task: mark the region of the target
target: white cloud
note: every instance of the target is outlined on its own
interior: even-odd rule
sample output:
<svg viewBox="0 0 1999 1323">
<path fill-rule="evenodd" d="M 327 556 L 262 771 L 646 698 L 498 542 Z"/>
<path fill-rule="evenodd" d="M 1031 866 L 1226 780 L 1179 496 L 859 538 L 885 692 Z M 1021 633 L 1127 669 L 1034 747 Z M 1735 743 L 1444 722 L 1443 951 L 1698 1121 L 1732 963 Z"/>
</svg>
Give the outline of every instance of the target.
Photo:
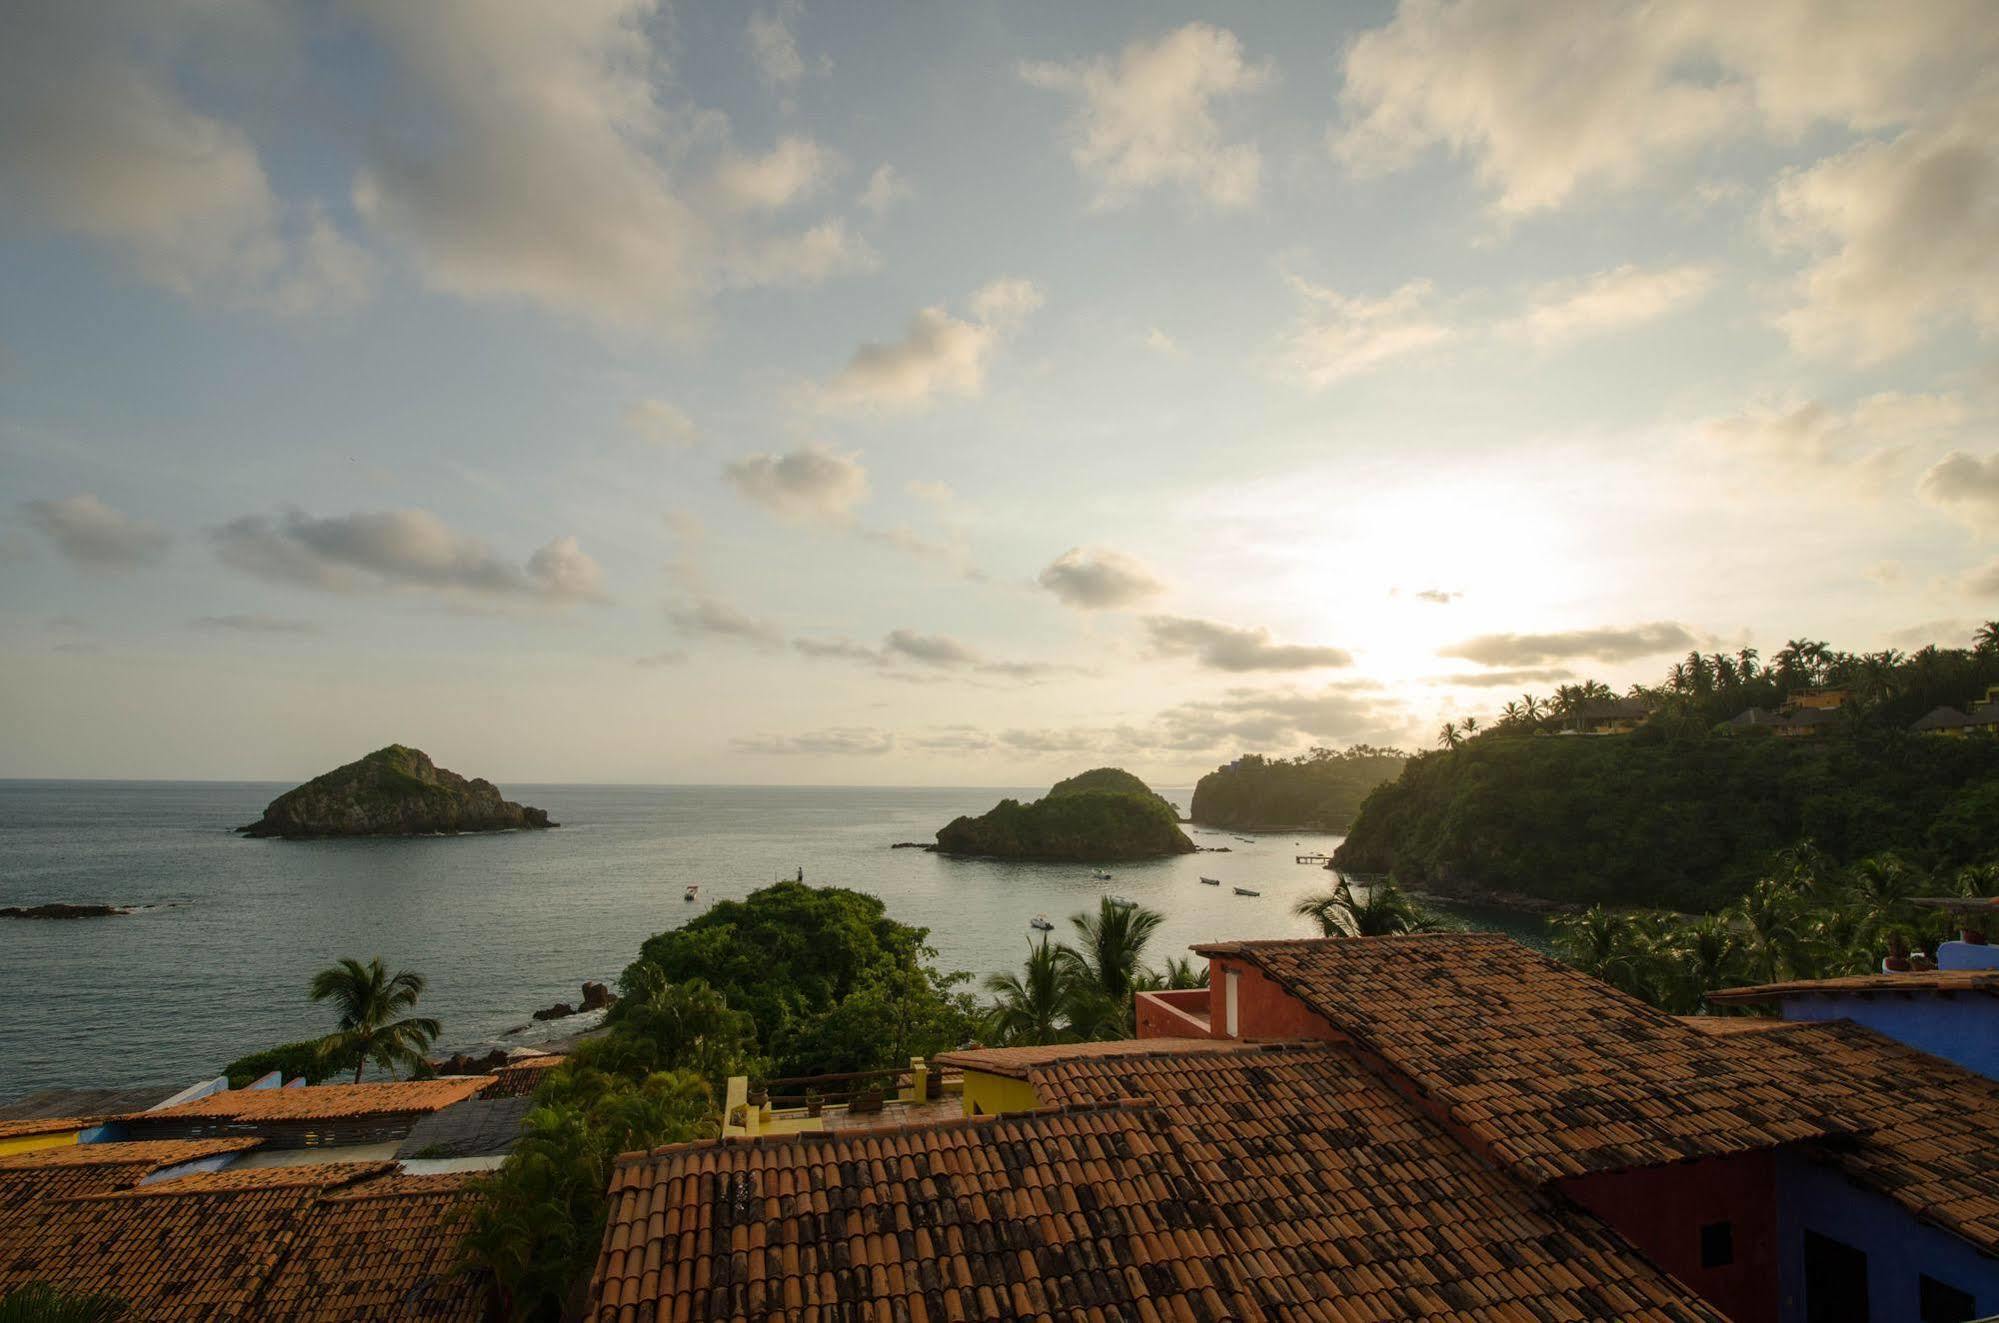
<svg viewBox="0 0 1999 1323">
<path fill-rule="evenodd" d="M 159 561 L 166 553 L 173 539 L 167 531 L 116 510 L 89 493 L 64 498 L 23 502 L 21 507 L 28 523 L 45 536 L 62 556 L 81 567 L 97 570 L 133 570 Z"/>
<path fill-rule="evenodd" d="M 626 410 L 625 419 L 626 426 L 647 441 L 664 448 L 682 448 L 693 445 L 699 433 L 692 419 L 680 408 L 662 400 L 647 398 L 636 402 Z"/>
<path fill-rule="evenodd" d="M 842 454 L 820 445 L 808 445 L 782 455 L 756 454 L 725 464 L 724 475 L 742 496 L 784 518 L 801 521 L 846 522 L 869 494 L 867 474 L 856 454 Z"/>
<path fill-rule="evenodd" d="M 1487 634 L 1439 649 L 1438 656 L 1467 660 L 1494 667 L 1533 667 L 1578 659 L 1594 659 L 1608 664 L 1696 647 L 1701 640 L 1684 626 L 1674 622 L 1662 621 L 1627 627 L 1602 627 L 1546 634 Z"/>
<path fill-rule="evenodd" d="M 1020 75 L 1034 86 L 1078 94 L 1082 101 L 1068 129 L 1073 163 L 1096 186 L 1094 208 L 1116 208 L 1147 188 L 1179 188 L 1220 207 L 1243 207 L 1256 200 L 1261 176 L 1261 154 L 1253 142 L 1228 140 L 1215 116 L 1216 102 L 1260 89 L 1271 76 L 1268 66 L 1247 63 L 1239 40 L 1227 30 L 1196 21 L 1153 41 L 1133 41 L 1113 62 L 1102 57 L 1072 64 L 1026 63 Z"/>
<path fill-rule="evenodd" d="M 1154 656 L 1192 657 L 1204 668 L 1229 672 L 1294 671 L 1352 665 L 1351 653 L 1336 647 L 1274 643 L 1268 629 L 1236 627 L 1187 617 L 1151 616 L 1144 621 Z"/>
<path fill-rule="evenodd" d="M 1830 5 L 1811 0 L 1769 0 L 1749 6 L 1714 0 L 1659 5 L 1633 0 L 1556 4 L 1533 0 L 1404 0 L 1392 21 L 1353 40 L 1344 58 L 1343 121 L 1329 136 L 1335 152 L 1356 168 L 1396 168 L 1433 146 L 1472 160 L 1501 212 L 1520 214 L 1560 205 L 1585 185 L 1626 186 L 1708 144 L 1748 135 L 1789 140 L 1820 121 L 1868 131 L 1918 115 L 1947 99 L 1990 60 L 1995 45 L 1989 10 L 1978 0 L 1933 0 L 1917 6 Z"/>
<path fill-rule="evenodd" d="M 1958 581 L 1961 590 L 1970 595 L 1981 597 L 1999 597 L 1999 558 L 1965 572 Z"/>
<path fill-rule="evenodd" d="M 802 232 L 736 240 L 719 265 L 722 277 L 730 284 L 753 287 L 815 285 L 837 275 L 870 270 L 879 265 L 879 256 L 867 241 L 854 233 L 841 218 L 819 223 Z"/>
<path fill-rule="evenodd" d="M 313 635 L 321 632 L 317 625 L 309 621 L 293 618 L 272 616 L 264 613 L 239 613 L 235 614 L 203 616 L 190 622 L 190 627 L 204 632 L 273 635 Z"/>
<path fill-rule="evenodd" d="M 718 168 L 714 180 L 726 207 L 736 211 L 776 210 L 791 206 L 816 191 L 839 167 L 838 157 L 812 140 L 794 135 L 781 139 L 769 154 L 758 157 L 729 156 Z"/>
<path fill-rule="evenodd" d="M 802 6 L 793 2 L 779 4 L 774 11 L 759 10 L 751 14 L 746 30 L 746 39 L 753 63 L 766 87 L 787 92 L 804 77 L 805 64 L 790 24 L 802 14 Z"/>
<path fill-rule="evenodd" d="M 734 739 L 731 744 L 737 751 L 754 754 L 861 757 L 874 757 L 890 753 L 896 746 L 896 737 L 888 732 L 868 727 L 835 727 L 788 736 L 764 735 Z"/>
<path fill-rule="evenodd" d="M 922 409 L 940 395 L 975 397 L 983 393 L 989 362 L 998 345 L 1043 301 L 1040 289 L 1028 280 L 1009 279 L 990 282 L 971 297 L 975 320 L 961 320 L 940 307 L 925 308 L 916 315 L 903 339 L 890 344 L 868 343 L 858 348 L 847 365 L 820 389 L 821 402 L 834 408 Z"/>
<path fill-rule="evenodd" d="M 711 597 L 699 597 L 687 603 L 668 609 L 668 619 L 686 635 L 715 637 L 746 643 L 766 650 L 783 646 L 783 631 L 772 622 L 751 616 L 730 604 Z"/>
<path fill-rule="evenodd" d="M 1780 246 L 1804 250 L 1813 259 L 1796 284 L 1797 304 L 1778 320 L 1796 348 L 1867 365 L 1904 353 L 1942 331 L 1967 322 L 1985 333 L 1999 326 L 1999 95 L 1992 95 L 1939 123 L 1913 128 L 1888 142 L 1868 142 L 1781 179 L 1765 208 L 1769 232 Z M 1994 27 L 1988 12 L 1980 26 Z"/>
<path fill-rule="evenodd" d="M 297 315 L 347 308 L 367 297 L 374 266 L 313 201 L 286 201 L 276 193 L 252 138 L 238 125 L 196 109 L 182 94 L 175 65 L 195 21 L 227 24 L 232 16 L 153 6 L 56 2 L 13 7 L 0 47 L 0 207 L 59 232 L 80 235 L 119 255 L 145 280 L 201 302 Z"/>
<path fill-rule="evenodd" d="M 892 165 L 885 163 L 876 168 L 870 177 L 866 186 L 856 200 L 857 205 L 877 218 L 884 216 L 898 204 L 913 196 L 913 187 Z"/>
<path fill-rule="evenodd" d="M 1151 327 L 1147 332 L 1144 342 L 1148 349 L 1165 357 L 1172 358 L 1184 357 L 1185 352 L 1173 337 L 1158 327 Z"/>
<path fill-rule="evenodd" d="M 911 496 L 939 510 L 949 511 L 957 508 L 958 496 L 954 489 L 944 482 L 933 480 L 910 480 L 904 486 Z"/>
<path fill-rule="evenodd" d="M 409 509 L 317 518 L 292 509 L 277 519 L 247 515 L 210 531 L 217 557 L 232 567 L 270 581 L 334 592 L 415 590 L 559 604 L 604 601 L 601 570 L 571 536 L 558 537 L 531 554 L 523 568 L 500 559 L 482 540 L 454 531 L 428 510 Z"/>
<path fill-rule="evenodd" d="M 1702 298 L 1714 284 L 1714 270 L 1701 264 L 1649 270 L 1629 264 L 1576 281 L 1563 281 L 1542 286 L 1534 294 L 1526 311 L 1499 326 L 1501 333 L 1520 337 L 1542 346 L 1550 346 L 1600 332 L 1616 330 L 1652 321 Z"/>
<path fill-rule="evenodd" d="M 1866 398 L 1844 412 L 1816 401 L 1757 406 L 1732 416 L 1703 423 L 1700 433 L 1723 456 L 1794 479 L 1800 477 L 1838 480 L 1856 495 L 1879 497 L 1913 448 L 1954 432 L 1964 420 L 1964 405 L 1951 395 L 1914 395 L 1886 392 Z"/>
<path fill-rule="evenodd" d="M 1924 473 L 1919 483 L 1919 492 L 1927 500 L 1958 515 L 1982 531 L 1999 531 L 1999 454 L 1986 455 L 1983 459 L 1963 451 L 1953 451 Z"/>
<path fill-rule="evenodd" d="M 1430 310 L 1431 288 L 1428 281 L 1412 281 L 1379 300 L 1349 297 L 1294 277 L 1290 283 L 1307 304 L 1302 315 L 1284 338 L 1276 366 L 1280 377 L 1313 390 L 1322 389 L 1348 377 L 1376 368 L 1393 359 L 1435 346 L 1451 338 L 1455 332 Z"/>
<path fill-rule="evenodd" d="M 907 628 L 897 628 L 884 638 L 877 660 L 887 662 L 908 661 L 926 668 L 948 671 L 964 671 L 1016 680 L 1029 681 L 1075 668 L 1044 663 L 994 660 L 961 641 L 947 636 L 923 634 Z M 834 655 L 821 650 L 817 655 Z"/>
<path fill-rule="evenodd" d="M 1038 575 L 1038 583 L 1066 604 L 1084 611 L 1123 608 L 1164 591 L 1164 586 L 1146 566 L 1129 556 L 1109 549 L 1074 547 L 1055 559 Z"/>
</svg>

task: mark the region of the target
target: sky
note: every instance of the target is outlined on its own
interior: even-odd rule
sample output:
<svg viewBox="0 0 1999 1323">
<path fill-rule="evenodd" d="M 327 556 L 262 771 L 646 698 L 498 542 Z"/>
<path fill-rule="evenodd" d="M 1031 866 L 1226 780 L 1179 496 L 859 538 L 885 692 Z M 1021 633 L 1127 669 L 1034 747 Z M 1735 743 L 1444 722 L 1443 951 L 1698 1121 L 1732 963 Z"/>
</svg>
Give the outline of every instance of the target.
<svg viewBox="0 0 1999 1323">
<path fill-rule="evenodd" d="M 1852 650 L 1962 643 L 1999 603 L 1999 29 L 1986 2 L 1416 0 L 1247 6 L 475 0 L 171 0 L 83 5 L 23 0 L 0 15 L 0 776 L 296 780 L 398 741 L 465 773 L 510 781 L 1032 785 L 1107 762 L 1176 786 L 1239 754 L 1365 743 L 1429 747 L 1439 723 L 1579 678 L 1656 682 L 1676 656 L 1815 637 Z"/>
</svg>

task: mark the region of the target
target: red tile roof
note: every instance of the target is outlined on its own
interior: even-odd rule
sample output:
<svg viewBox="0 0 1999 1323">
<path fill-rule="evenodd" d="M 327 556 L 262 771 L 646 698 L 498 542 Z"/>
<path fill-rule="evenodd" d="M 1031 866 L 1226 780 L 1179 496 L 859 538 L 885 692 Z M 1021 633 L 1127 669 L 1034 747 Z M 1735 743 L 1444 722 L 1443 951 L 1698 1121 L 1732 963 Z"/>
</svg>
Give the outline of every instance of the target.
<svg viewBox="0 0 1999 1323">
<path fill-rule="evenodd" d="M 119 1120 L 170 1123 L 182 1120 L 211 1120 L 256 1123 L 322 1121 L 434 1112 L 481 1093 L 493 1082 L 490 1076 L 479 1076 L 382 1083 L 334 1084 L 288 1088 L 227 1090 L 169 1108 L 127 1115 Z"/>
<path fill-rule="evenodd" d="M 1033 1069 L 1035 1088 L 1069 1103 L 1034 1113 L 895 1131 L 700 1143 L 624 1156 L 613 1170 L 609 1226 L 591 1289 L 591 1318 L 602 1321 L 842 1316 L 927 1320 L 996 1318 L 1389 1320 L 1431 1314 L 1474 1319 L 1718 1320 L 1717 1315 L 1600 1225 L 1492 1170 L 1337 1046 L 1279 1046 L 1214 1050 L 1082 1053 Z"/>
<path fill-rule="evenodd" d="M 1708 994 L 1707 1001 L 1728 1004 L 1780 999 L 1788 996 L 1811 995 L 1837 996 L 1924 993 L 1982 993 L 1999 996 L 1999 970 L 1938 970 L 1930 971 L 1887 972 L 1820 979 L 1791 980 L 1762 985 L 1726 989 Z"/>
<path fill-rule="evenodd" d="M 151 1171 L 205 1158 L 251 1150 L 262 1142 L 254 1136 L 206 1139 L 117 1142 L 70 1145 L 0 1155 L 0 1172 L 47 1170 L 57 1168 L 97 1166 L 137 1166 Z"/>
<path fill-rule="evenodd" d="M 1814 1097 L 1773 1083 L 1759 1069 L 1756 1043 L 1694 1031 L 1676 1018 L 1498 934 L 1450 934 L 1233 943 L 1194 948 L 1202 954 L 1238 959 L 1253 965 L 1422 1092 L 1498 1160 L 1532 1180 L 1542 1181 L 1752 1150 L 1852 1131 L 1856 1124 Z"/>
<path fill-rule="evenodd" d="M 394 1175 L 336 1191 L 313 1205 L 299 1234 L 256 1302 L 258 1316 L 294 1320 L 368 1320 L 394 1317 L 473 1323 L 487 1317 L 488 1290 L 482 1277 L 460 1266 L 461 1209 L 469 1196 L 467 1175 Z"/>
<path fill-rule="evenodd" d="M 492 1083 L 482 1096 L 488 1098 L 514 1097 L 531 1095 L 537 1090 L 549 1071 L 564 1064 L 568 1058 L 559 1054 L 544 1054 L 536 1056 L 517 1058 L 492 1072 Z"/>
<path fill-rule="evenodd" d="M 1800 1022 L 1757 1016 L 1690 1015 L 1677 1017 L 1682 1023 L 1699 1032 L 1718 1037 L 1779 1032 L 1800 1026 Z"/>
<path fill-rule="evenodd" d="M 932 1066 L 973 1071 L 1025 1080 L 1034 1068 L 1058 1061 L 1093 1057 L 1188 1052 L 1242 1050 L 1245 1045 L 1229 1040 L 1194 1038 L 1147 1038 L 1019 1047 L 961 1050 L 942 1053 L 928 1059 Z"/>
<path fill-rule="evenodd" d="M 93 1127 L 102 1123 L 103 1118 L 47 1118 L 0 1121 L 0 1140 L 45 1136 L 79 1131 Z"/>
</svg>

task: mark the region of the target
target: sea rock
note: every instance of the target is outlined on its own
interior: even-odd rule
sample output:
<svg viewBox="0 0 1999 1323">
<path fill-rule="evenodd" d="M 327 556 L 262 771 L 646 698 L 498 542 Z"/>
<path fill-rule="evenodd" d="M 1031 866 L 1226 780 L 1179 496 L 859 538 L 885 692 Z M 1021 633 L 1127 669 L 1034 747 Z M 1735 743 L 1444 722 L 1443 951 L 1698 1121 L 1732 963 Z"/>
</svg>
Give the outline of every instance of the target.
<svg viewBox="0 0 1999 1323">
<path fill-rule="evenodd" d="M 912 841 L 894 842 L 890 847 L 892 850 L 909 849 L 927 849 L 932 848 L 925 843 Z"/>
<path fill-rule="evenodd" d="M 587 981 L 582 984 L 581 993 L 582 998 L 580 1010 L 585 1011 L 608 1009 L 616 1000 L 604 983 L 596 981 Z"/>
<path fill-rule="evenodd" d="M 533 1012 L 531 1017 L 538 1021 L 545 1021 L 568 1017 L 577 1013 L 576 1008 L 567 1003 L 558 1003 L 551 1007 Z"/>
<path fill-rule="evenodd" d="M 1136 777 L 1117 768 L 1100 768 L 1056 784 L 1042 799 L 1026 804 L 1008 798 L 980 817 L 960 817 L 938 831 L 935 849 L 940 853 L 1073 862 L 1094 862 L 1148 858 L 1195 852 L 1197 847 L 1179 827 L 1174 809 Z"/>
<path fill-rule="evenodd" d="M 130 908 L 105 904 L 85 904 L 48 903 L 25 907 L 0 907 L 0 918 L 64 920 L 103 917 L 124 916 L 131 913 Z"/>
<path fill-rule="evenodd" d="M 506 1065 L 509 1060 L 508 1054 L 502 1049 L 495 1048 L 483 1054 L 459 1053 L 430 1063 L 435 1073 L 439 1075 L 479 1075 L 488 1074 Z"/>
<path fill-rule="evenodd" d="M 505 800 L 493 784 L 483 779 L 469 779 L 437 766 L 422 751 L 393 744 L 316 778 L 272 801 L 259 821 L 237 829 L 248 836 L 290 838 L 418 835 L 547 828 L 555 826 L 545 811 Z"/>
</svg>

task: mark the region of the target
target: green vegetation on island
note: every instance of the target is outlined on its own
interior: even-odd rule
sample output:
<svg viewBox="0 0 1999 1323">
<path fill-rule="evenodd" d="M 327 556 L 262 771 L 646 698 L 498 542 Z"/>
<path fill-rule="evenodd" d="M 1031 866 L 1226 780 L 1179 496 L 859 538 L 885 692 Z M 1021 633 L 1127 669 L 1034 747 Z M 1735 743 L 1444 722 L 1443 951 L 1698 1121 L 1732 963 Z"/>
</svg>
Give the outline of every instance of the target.
<svg viewBox="0 0 1999 1323">
<path fill-rule="evenodd" d="M 1687 657 L 1656 687 L 1637 686 L 1621 701 L 1591 681 L 1562 687 L 1552 704 L 1524 695 L 1487 726 L 1472 719 L 1447 724 L 1438 750 L 1410 759 L 1399 778 L 1373 791 L 1334 858 L 1351 875 L 1392 874 L 1407 888 L 1468 899 L 1532 898 L 1548 902 L 1710 911 L 1743 897 L 1785 850 L 1809 841 L 1834 868 L 1890 852 L 1923 871 L 1942 874 L 1999 857 L 1999 739 L 1912 732 L 1915 718 L 1941 704 L 1972 706 L 1999 677 L 1999 622 L 1982 629 L 1975 648 L 1853 654 L 1795 639 L 1765 668 L 1754 651 Z M 1781 714 L 1786 707 L 1815 719 L 1780 736 L 1750 714 Z"/>
<path fill-rule="evenodd" d="M 1102 767 L 1058 783 L 1044 798 L 1025 804 L 1008 798 L 980 817 L 961 816 L 937 832 L 935 849 L 941 853 L 1056 861 L 1089 862 L 1138 859 L 1194 852 L 1197 848 L 1179 827 L 1176 811 L 1136 777 L 1119 769 Z"/>
<path fill-rule="evenodd" d="M 1398 775 L 1409 756 L 1398 749 L 1358 745 L 1340 752 L 1318 746 L 1288 760 L 1247 754 L 1201 777 L 1195 788 L 1189 817 L 1197 824 L 1240 830 L 1311 830 L 1343 833 L 1352 822 L 1369 792 Z"/>
<path fill-rule="evenodd" d="M 289 838 L 420 835 L 549 828 L 554 826 L 545 811 L 505 800 L 490 781 L 466 778 L 435 765 L 423 751 L 393 744 L 311 780 L 270 802 L 260 820 L 237 829 L 247 836 Z"/>
</svg>

